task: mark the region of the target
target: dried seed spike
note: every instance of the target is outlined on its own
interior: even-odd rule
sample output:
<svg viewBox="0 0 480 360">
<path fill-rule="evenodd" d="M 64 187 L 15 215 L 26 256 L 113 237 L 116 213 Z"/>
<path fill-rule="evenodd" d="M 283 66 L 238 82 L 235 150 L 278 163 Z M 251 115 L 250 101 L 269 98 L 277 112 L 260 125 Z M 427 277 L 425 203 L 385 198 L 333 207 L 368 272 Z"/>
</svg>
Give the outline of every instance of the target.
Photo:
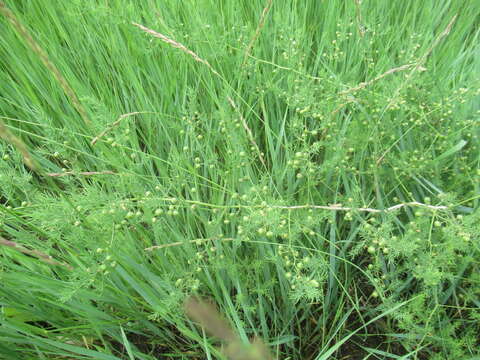
<svg viewBox="0 0 480 360">
<path fill-rule="evenodd" d="M 234 110 L 238 113 L 243 126 L 246 131 L 250 141 L 256 150 L 259 156 L 259 158 L 262 163 L 264 167 L 267 167 L 265 161 L 258 145 L 255 141 L 254 136 L 245 119 L 242 115 L 238 108 L 231 97 L 227 96 L 227 99 L 231 105 Z"/>
<path fill-rule="evenodd" d="M 221 77 L 219 73 L 209 64 L 209 62 L 201 58 L 196 53 L 189 49 L 184 45 L 164 35 L 135 22 L 132 22 L 132 24 L 147 33 L 153 36 L 174 47 L 179 49 L 192 57 L 197 61 L 205 65 L 217 76 Z"/>
<path fill-rule="evenodd" d="M 265 23 L 266 17 L 268 14 L 271 8 L 273 1 L 274 0 L 267 0 L 267 3 L 263 10 L 255 33 L 251 40 L 246 49 L 242 66 L 245 65 L 247 58 L 249 57 L 254 44 L 259 36 L 262 29 Z"/>
<path fill-rule="evenodd" d="M 35 161 L 29 152 L 26 146 L 22 140 L 18 138 L 13 134 L 10 131 L 0 119 L 0 137 L 10 143 L 17 148 L 22 155 L 25 165 L 29 167 L 32 171 L 40 171 Z"/>
<path fill-rule="evenodd" d="M 80 115 L 83 121 L 88 125 L 91 123 L 84 108 L 81 104 L 74 91 L 70 86 L 65 78 L 58 69 L 52 62 L 43 48 L 36 42 L 27 29 L 18 19 L 12 11 L 0 0 L 0 12 L 14 27 L 32 50 L 39 58 L 43 64 L 52 74 L 74 106 Z"/>
<path fill-rule="evenodd" d="M 356 12 L 357 22 L 357 26 L 359 34 L 362 37 L 364 37 L 366 31 L 364 26 L 363 23 L 361 8 L 361 4 L 362 0 L 355 0 Z"/>
<path fill-rule="evenodd" d="M 80 172 L 76 173 L 71 171 L 70 172 L 56 173 L 48 173 L 45 175 L 52 177 L 61 177 L 71 175 L 81 175 L 85 176 L 100 175 L 115 175 L 115 173 L 107 170 L 108 171 L 100 171 L 84 172 Z"/>
<path fill-rule="evenodd" d="M 36 250 L 31 250 L 15 242 L 7 240 L 0 236 L 0 246 L 4 246 L 9 247 L 18 251 L 25 254 L 36 257 L 41 261 L 48 264 L 58 266 L 62 266 L 70 270 L 74 269 L 68 264 L 57 261 L 52 258 L 53 257 Z"/>
</svg>

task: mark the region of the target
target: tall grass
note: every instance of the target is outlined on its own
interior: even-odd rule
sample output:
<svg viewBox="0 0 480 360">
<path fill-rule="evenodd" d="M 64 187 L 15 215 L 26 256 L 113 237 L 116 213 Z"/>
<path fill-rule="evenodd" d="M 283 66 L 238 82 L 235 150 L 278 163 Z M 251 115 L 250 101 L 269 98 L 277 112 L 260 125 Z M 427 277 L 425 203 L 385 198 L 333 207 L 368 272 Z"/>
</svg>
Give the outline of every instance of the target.
<svg viewBox="0 0 480 360">
<path fill-rule="evenodd" d="M 239 1 L 119 1 L 10 1 L 1 2 L 0 63 L 0 357 L 8 359 L 250 359 L 271 356 L 278 359 L 473 359 L 478 357 L 480 325 L 480 260 L 479 41 L 480 5 L 475 1 Z M 201 316 L 202 306 L 183 307 L 194 295 L 215 303 L 224 318 Z M 208 321 L 216 322 L 232 336 L 213 330 Z M 249 351 L 239 349 L 253 342 Z"/>
</svg>

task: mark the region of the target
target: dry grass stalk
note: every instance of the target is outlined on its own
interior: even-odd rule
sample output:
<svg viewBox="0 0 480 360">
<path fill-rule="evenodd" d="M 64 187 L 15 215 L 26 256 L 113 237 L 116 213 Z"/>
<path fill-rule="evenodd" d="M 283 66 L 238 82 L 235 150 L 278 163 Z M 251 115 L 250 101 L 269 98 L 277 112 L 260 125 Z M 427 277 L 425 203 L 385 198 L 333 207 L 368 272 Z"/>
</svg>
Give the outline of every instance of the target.
<svg viewBox="0 0 480 360">
<path fill-rule="evenodd" d="M 249 346 L 245 346 L 241 341 L 239 336 L 235 332 L 213 304 L 200 299 L 196 297 L 190 297 L 185 301 L 184 306 L 185 311 L 188 317 L 195 321 L 201 326 L 210 334 L 222 340 L 226 345 L 223 352 L 227 356 L 232 360 L 269 360 L 273 359 L 268 349 L 260 339 L 256 338 Z"/>
<path fill-rule="evenodd" d="M 400 92 L 409 82 L 412 78 L 412 75 L 418 71 L 424 71 L 426 70 L 423 66 L 429 56 L 433 50 L 450 32 L 456 20 L 458 15 L 456 13 L 452 18 L 445 28 L 437 37 L 430 47 L 426 51 L 419 59 L 412 70 L 407 76 L 406 81 L 402 85 L 398 87 L 388 104 L 387 103 L 386 109 L 390 108 L 393 103 L 394 103 Z M 381 163 L 386 155 L 390 152 L 393 147 L 389 147 L 379 158 L 376 162 L 377 166 Z"/>
<path fill-rule="evenodd" d="M 455 15 L 451 20 L 444 31 L 438 36 L 434 42 L 429 48 L 422 56 L 417 62 L 410 64 L 406 64 L 389 70 L 369 81 L 361 83 L 357 86 L 353 88 L 340 92 L 339 95 L 344 95 L 352 93 L 365 88 L 375 82 L 376 82 L 389 75 L 400 71 L 404 71 L 413 67 L 413 68 L 407 78 L 411 78 L 412 74 L 418 71 L 425 71 L 426 69 L 423 65 L 428 57 L 432 51 L 444 37 L 448 35 L 450 32 L 454 22 L 455 22 L 457 15 Z M 331 115 L 336 114 L 341 108 L 354 101 L 351 99 L 347 99 L 346 103 L 342 104 L 333 111 Z M 389 103 L 387 107 L 391 106 L 395 97 L 396 97 L 403 87 L 402 85 L 396 92 L 392 99 Z M 377 164 L 381 162 L 385 154 L 378 160 L 377 159 Z M 360 4 L 360 0 L 355 0 L 358 7 Z"/>
<path fill-rule="evenodd" d="M 417 64 L 406 64 L 401 66 L 388 70 L 382 74 L 367 82 L 363 82 L 361 83 L 357 86 L 353 88 L 341 92 L 338 94 L 343 95 L 348 94 L 360 90 L 385 77 L 396 72 L 407 70 L 409 68 L 416 65 Z"/>
<path fill-rule="evenodd" d="M 25 165 L 29 167 L 32 171 L 38 171 L 39 169 L 35 161 L 29 152 L 26 146 L 23 141 L 22 141 L 13 134 L 10 131 L 0 119 L 0 137 L 10 143 L 18 149 L 22 155 Z"/>
<path fill-rule="evenodd" d="M 36 53 L 45 67 L 49 70 L 60 85 L 67 96 L 73 104 L 73 105 L 87 126 L 90 122 L 86 112 L 80 102 L 75 93 L 58 69 L 50 60 L 47 54 L 32 37 L 29 32 L 17 18 L 13 12 L 7 8 L 5 4 L 0 0 L 0 13 L 7 18 L 34 52 Z"/>
<path fill-rule="evenodd" d="M 330 114 L 330 116 L 332 116 L 336 114 L 343 108 L 349 104 L 351 103 L 355 103 L 357 102 L 356 98 L 352 95 L 351 95 L 344 97 L 345 102 L 337 106 Z"/>
<path fill-rule="evenodd" d="M 415 72 L 420 71 L 424 71 L 426 70 L 423 66 L 431 53 L 436 46 L 450 33 L 451 29 L 457 18 L 457 15 L 454 15 L 442 33 L 440 33 L 432 44 L 414 65 L 414 67 L 410 73 L 407 77 L 408 80 L 397 90 L 395 95 L 392 99 L 391 104 L 393 99 L 408 82 L 408 81 Z"/>
<path fill-rule="evenodd" d="M 31 250 L 15 242 L 7 240 L 0 236 L 0 245 L 8 247 L 25 254 L 36 257 L 41 261 L 48 264 L 52 265 L 65 267 L 70 270 L 74 269 L 68 264 L 57 261 L 52 258 L 52 257 L 37 250 Z"/>
<path fill-rule="evenodd" d="M 115 175 L 115 173 L 111 171 L 104 171 L 94 172 L 96 171 L 90 172 L 78 172 L 78 173 L 70 171 L 71 172 L 55 173 L 48 173 L 45 175 L 52 177 L 60 177 L 74 175 L 81 175 L 85 176 L 98 175 Z"/>
<path fill-rule="evenodd" d="M 365 27 L 363 24 L 363 22 L 361 10 L 361 1 L 363 0 L 354 0 L 355 2 L 356 7 L 357 25 L 358 31 L 360 36 L 363 37 L 364 37 L 365 33 Z"/>
<path fill-rule="evenodd" d="M 209 64 L 209 62 L 201 58 L 196 53 L 189 49 L 184 45 L 164 35 L 135 22 L 132 22 L 132 24 L 147 33 L 159 39 L 175 48 L 179 49 L 185 53 L 192 57 L 197 61 L 205 65 L 217 76 L 221 77 L 219 73 Z"/>
<path fill-rule="evenodd" d="M 130 113 L 122 114 L 118 119 L 107 127 L 107 128 L 94 138 L 92 139 L 91 144 L 91 145 L 95 145 L 95 144 L 100 138 L 104 136 L 114 128 L 119 125 L 122 120 L 127 117 L 138 114 L 151 113 L 153 112 L 132 112 Z"/>
<path fill-rule="evenodd" d="M 242 124 L 248 135 L 249 139 L 251 143 L 257 151 L 259 158 L 262 163 L 265 168 L 266 164 L 261 151 L 259 147 L 255 141 L 254 138 L 253 134 L 251 130 L 248 126 L 246 122 L 246 121 L 242 115 L 234 102 L 231 98 L 227 96 L 227 98 L 229 102 L 234 109 L 239 114 Z"/>
<path fill-rule="evenodd" d="M 456 20 L 458 15 L 456 13 L 456 16 L 455 14 L 447 25 L 443 32 L 438 35 L 440 36 L 438 36 L 430 47 L 422 57 L 421 60 L 426 60 L 426 59 L 437 45 L 447 36 L 448 36 Z M 418 65 L 421 66 L 421 65 L 422 64 Z"/>
<path fill-rule="evenodd" d="M 151 251 L 170 247 L 181 246 L 186 244 L 187 243 L 194 244 L 192 243 L 199 244 L 211 241 L 218 240 L 226 242 L 227 241 L 232 241 L 236 239 L 232 238 L 210 238 L 204 239 L 206 238 L 201 238 L 199 239 L 195 239 L 187 241 L 183 241 L 171 243 L 160 245 L 153 246 L 143 249 L 146 251 Z"/>
<path fill-rule="evenodd" d="M 273 62 L 262 59 L 254 56 L 248 53 L 248 57 L 253 59 L 258 62 L 270 65 L 279 69 L 289 71 L 297 74 L 301 76 L 312 80 L 321 81 L 325 81 L 328 79 L 313 76 L 308 74 L 303 73 L 293 68 L 291 68 L 279 65 Z M 238 48 L 232 47 L 234 49 L 239 50 Z"/>
<path fill-rule="evenodd" d="M 251 40 L 246 49 L 242 66 L 244 66 L 249 55 L 255 43 L 259 36 L 261 31 L 264 26 L 266 18 L 270 10 L 273 3 L 273 0 L 267 0 L 267 4 L 263 10 L 255 33 Z"/>
</svg>

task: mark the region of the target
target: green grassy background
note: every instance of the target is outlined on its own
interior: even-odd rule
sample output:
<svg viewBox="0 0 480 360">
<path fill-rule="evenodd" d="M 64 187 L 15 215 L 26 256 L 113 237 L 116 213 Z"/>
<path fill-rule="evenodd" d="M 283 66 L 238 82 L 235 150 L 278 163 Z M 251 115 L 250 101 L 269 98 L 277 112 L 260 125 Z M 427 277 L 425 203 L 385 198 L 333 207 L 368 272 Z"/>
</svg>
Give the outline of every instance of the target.
<svg viewBox="0 0 480 360">
<path fill-rule="evenodd" d="M 480 103 L 480 3 L 476 1 L 274 1 L 262 28 L 258 26 L 266 1 L 85 1 L 8 1 L 4 2 L 41 47 L 75 93 L 86 114 L 83 119 L 76 105 L 15 26 L 4 17 L 0 18 L 0 119 L 9 131 L 24 142 L 40 171 L 28 170 L 17 147 L 7 141 L 0 141 L 0 238 L 46 254 L 69 266 L 53 265 L 8 246 L 0 246 L 0 358 L 13 359 L 221 359 L 217 341 L 185 317 L 181 304 L 191 293 L 212 298 L 244 343 L 256 335 L 262 338 L 277 359 L 478 359 L 480 324 L 480 214 L 479 125 Z M 211 67 L 135 27 L 132 22 L 144 25 L 190 48 Z M 405 206 L 395 211 L 365 212 L 356 208 L 380 209 L 415 201 L 429 206 Z M 124 114 L 139 112 L 125 117 L 93 146 L 90 142 Z M 352 209 L 339 211 L 301 206 L 339 204 Z M 78 175 L 81 171 L 114 173 Z M 59 177 L 47 173 L 76 173 Z"/>
</svg>

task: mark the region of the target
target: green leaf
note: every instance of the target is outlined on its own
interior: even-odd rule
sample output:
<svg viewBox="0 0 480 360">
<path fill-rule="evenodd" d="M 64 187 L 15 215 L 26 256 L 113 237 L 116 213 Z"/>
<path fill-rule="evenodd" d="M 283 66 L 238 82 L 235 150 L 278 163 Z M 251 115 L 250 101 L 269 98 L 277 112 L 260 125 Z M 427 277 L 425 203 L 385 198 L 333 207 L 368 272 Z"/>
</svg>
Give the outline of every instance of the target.
<svg viewBox="0 0 480 360">
<path fill-rule="evenodd" d="M 461 141 L 454 146 L 443 153 L 433 160 L 433 162 L 438 162 L 448 157 L 461 150 L 467 143 L 468 142 L 462 139 Z"/>
<path fill-rule="evenodd" d="M 123 344 L 125 348 L 130 359 L 131 360 L 135 360 L 135 356 L 134 356 L 132 351 L 131 346 L 127 338 L 123 329 L 123 327 L 120 327 L 122 338 Z"/>
</svg>

